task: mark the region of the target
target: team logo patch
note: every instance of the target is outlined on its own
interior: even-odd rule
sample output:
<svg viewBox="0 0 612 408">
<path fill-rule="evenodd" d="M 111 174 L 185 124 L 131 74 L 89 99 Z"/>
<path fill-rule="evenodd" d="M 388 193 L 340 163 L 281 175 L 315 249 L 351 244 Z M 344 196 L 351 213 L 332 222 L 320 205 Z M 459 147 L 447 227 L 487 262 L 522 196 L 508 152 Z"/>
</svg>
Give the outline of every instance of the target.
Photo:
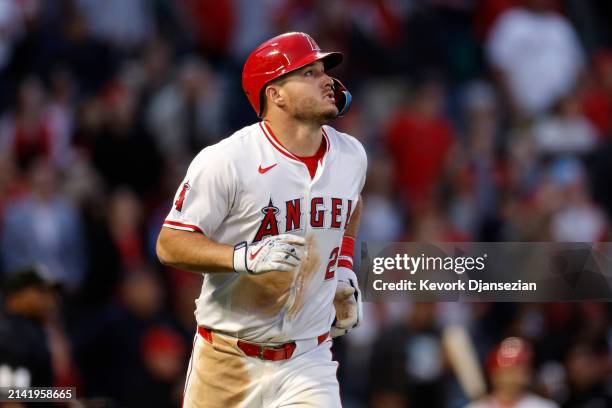
<svg viewBox="0 0 612 408">
<path fill-rule="evenodd" d="M 280 211 L 278 207 L 274 206 L 272 201 L 270 198 L 268 205 L 261 210 L 262 214 L 264 214 L 264 218 L 261 222 L 253 242 L 259 242 L 264 238 L 268 236 L 274 236 L 278 235 L 278 222 L 276 216 Z"/>
<path fill-rule="evenodd" d="M 183 204 L 186 196 L 187 191 L 191 188 L 188 180 L 186 183 L 184 183 L 177 199 L 175 202 L 175 209 L 180 212 L 182 211 Z"/>
</svg>

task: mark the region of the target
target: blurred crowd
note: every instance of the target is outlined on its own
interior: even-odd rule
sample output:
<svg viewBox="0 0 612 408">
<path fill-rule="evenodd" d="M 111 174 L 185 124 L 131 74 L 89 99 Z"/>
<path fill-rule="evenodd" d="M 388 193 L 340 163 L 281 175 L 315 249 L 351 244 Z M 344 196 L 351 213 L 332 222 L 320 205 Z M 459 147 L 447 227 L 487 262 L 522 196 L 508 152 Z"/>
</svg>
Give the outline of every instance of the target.
<svg viewBox="0 0 612 408">
<path fill-rule="evenodd" d="M 240 87 L 241 67 L 249 52 L 267 38 L 285 31 L 308 31 L 323 48 L 344 51 L 346 61 L 334 72 L 354 94 L 350 113 L 331 125 L 360 139 L 369 153 L 369 166 L 360 239 L 368 241 L 610 241 L 612 209 L 612 35 L 612 3 L 601 0 L 0 0 L 0 277 L 4 285 L 0 323 L 0 385 L 77 385 L 79 396 L 104 406 L 179 406 L 195 326 L 193 301 L 199 293 L 201 277 L 161 266 L 154 255 L 157 235 L 192 156 L 256 119 Z M 519 385 L 566 407 L 612 407 L 612 309 L 609 303 L 481 304 L 368 303 L 364 325 L 335 344 L 343 399 L 347 407 L 463 407 L 468 401 L 451 370 L 441 345 L 440 328 L 455 322 L 469 327 L 482 363 L 503 338 L 516 335 L 532 349 Z M 500 382 L 490 369 L 492 391 Z"/>
</svg>

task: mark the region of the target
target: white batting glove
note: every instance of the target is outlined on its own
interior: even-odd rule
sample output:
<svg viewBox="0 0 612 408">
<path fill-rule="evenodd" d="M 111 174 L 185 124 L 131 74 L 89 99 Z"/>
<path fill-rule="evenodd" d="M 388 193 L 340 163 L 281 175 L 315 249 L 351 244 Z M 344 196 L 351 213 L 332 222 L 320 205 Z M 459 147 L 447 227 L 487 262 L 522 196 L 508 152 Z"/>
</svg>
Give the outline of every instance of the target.
<svg viewBox="0 0 612 408">
<path fill-rule="evenodd" d="M 357 278 L 353 270 L 343 267 L 339 267 L 336 272 L 338 276 L 338 281 L 334 300 L 334 304 L 336 311 L 336 318 L 331 328 L 330 333 L 332 338 L 344 335 L 354 328 L 358 326 L 363 317 L 361 293 L 358 284 Z"/>
<path fill-rule="evenodd" d="M 266 238 L 260 242 L 254 244 L 248 245 L 246 241 L 241 242 L 234 247 L 234 254 L 233 263 L 235 271 L 240 273 L 259 274 L 274 271 L 291 271 L 300 264 L 300 255 L 298 249 L 305 245 L 305 239 L 299 236 L 288 234 L 283 234 Z"/>
</svg>

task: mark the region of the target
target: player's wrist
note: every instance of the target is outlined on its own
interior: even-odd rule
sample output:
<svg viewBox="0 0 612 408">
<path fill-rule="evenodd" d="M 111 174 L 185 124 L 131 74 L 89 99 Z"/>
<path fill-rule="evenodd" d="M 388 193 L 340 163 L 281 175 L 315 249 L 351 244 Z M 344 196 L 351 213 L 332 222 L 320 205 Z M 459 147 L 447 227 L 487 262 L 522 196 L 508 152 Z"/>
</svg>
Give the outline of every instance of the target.
<svg viewBox="0 0 612 408">
<path fill-rule="evenodd" d="M 338 266 L 346 268 L 353 270 L 353 257 L 355 245 L 355 238 L 345 235 L 343 238 L 340 252 L 338 260 Z"/>
<path fill-rule="evenodd" d="M 354 286 L 357 281 L 357 277 L 355 273 L 352 269 L 345 267 L 338 267 L 336 271 L 338 281 L 340 282 L 344 282 L 348 283 L 352 286 Z"/>
<path fill-rule="evenodd" d="M 234 246 L 233 259 L 233 268 L 235 272 L 240 273 L 253 273 L 249 270 L 247 262 L 247 255 L 248 245 L 246 241 L 242 241 Z"/>
</svg>

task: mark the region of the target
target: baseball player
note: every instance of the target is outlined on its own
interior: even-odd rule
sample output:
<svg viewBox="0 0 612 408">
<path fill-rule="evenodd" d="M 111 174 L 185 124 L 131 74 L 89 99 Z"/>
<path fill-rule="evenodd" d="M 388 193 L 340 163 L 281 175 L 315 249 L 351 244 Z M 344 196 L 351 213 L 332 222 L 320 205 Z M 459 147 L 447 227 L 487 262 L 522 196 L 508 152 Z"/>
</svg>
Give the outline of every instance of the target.
<svg viewBox="0 0 612 408">
<path fill-rule="evenodd" d="M 161 263 L 204 274 L 195 314 L 198 326 L 185 384 L 184 407 L 341 407 L 336 374 L 338 364 L 331 359 L 331 337 L 344 334 L 359 322 L 361 313 L 360 292 L 351 266 L 361 207 L 360 193 L 365 181 L 367 158 L 363 147 L 357 140 L 325 124 L 347 111 L 352 96 L 340 82 L 326 73 L 342 61 L 342 53 L 323 52 L 308 34 L 288 33 L 269 39 L 253 51 L 243 66 L 242 85 L 248 99 L 261 121 L 238 131 L 228 138 L 201 151 L 191 163 L 158 238 L 157 253 Z"/>
<path fill-rule="evenodd" d="M 486 367 L 491 380 L 492 390 L 491 394 L 479 401 L 471 403 L 465 408 L 558 408 L 557 404 L 553 401 L 545 399 L 528 391 L 531 378 L 531 369 L 533 357 L 532 347 L 523 339 L 516 337 L 510 337 L 505 339 L 491 351 L 487 358 Z"/>
</svg>

